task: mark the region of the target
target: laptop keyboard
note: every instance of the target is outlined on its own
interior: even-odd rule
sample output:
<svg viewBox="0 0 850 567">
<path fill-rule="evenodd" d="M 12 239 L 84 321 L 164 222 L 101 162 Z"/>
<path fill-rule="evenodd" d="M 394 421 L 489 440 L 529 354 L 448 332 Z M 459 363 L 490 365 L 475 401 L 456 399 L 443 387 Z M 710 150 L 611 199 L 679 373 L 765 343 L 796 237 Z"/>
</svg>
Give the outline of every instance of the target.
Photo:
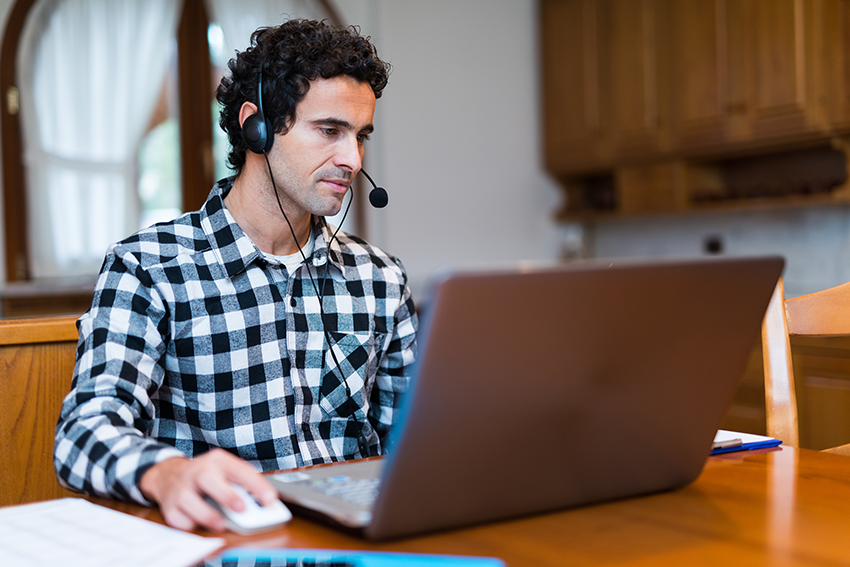
<svg viewBox="0 0 850 567">
<path fill-rule="evenodd" d="M 338 498 L 358 505 L 369 506 L 373 503 L 377 496 L 381 478 L 355 479 L 345 476 L 338 476 L 314 481 L 312 485 L 313 489 L 326 495 Z"/>
</svg>

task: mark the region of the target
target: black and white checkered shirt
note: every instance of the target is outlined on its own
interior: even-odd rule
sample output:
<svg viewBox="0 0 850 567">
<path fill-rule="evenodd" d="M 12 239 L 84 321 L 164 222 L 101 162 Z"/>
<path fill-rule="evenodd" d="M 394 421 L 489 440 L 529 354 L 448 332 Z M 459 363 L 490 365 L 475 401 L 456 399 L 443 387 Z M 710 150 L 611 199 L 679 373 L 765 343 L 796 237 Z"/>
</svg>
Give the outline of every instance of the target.
<svg viewBox="0 0 850 567">
<path fill-rule="evenodd" d="M 95 289 L 92 307 L 77 323 L 80 335 L 74 379 L 57 426 L 54 459 L 60 483 L 76 491 L 146 502 L 137 485 L 143 473 L 155 463 L 176 455 L 196 455 L 220 446 L 267 471 L 363 456 L 357 440 L 362 432 L 373 455 L 381 453 L 409 379 L 414 355 L 417 321 L 403 265 L 396 259 L 354 237 L 339 232 L 328 257 L 327 246 L 331 233 L 323 219 L 314 220 L 315 252 L 291 274 L 273 257 L 265 256 L 241 230 L 222 202 L 232 185 L 232 178 L 218 182 L 201 210 L 141 231 L 109 249 Z M 318 299 L 307 273 L 309 268 L 324 294 L 325 322 L 321 319 Z M 339 369 L 330 353 L 323 328 L 327 330 Z"/>
</svg>

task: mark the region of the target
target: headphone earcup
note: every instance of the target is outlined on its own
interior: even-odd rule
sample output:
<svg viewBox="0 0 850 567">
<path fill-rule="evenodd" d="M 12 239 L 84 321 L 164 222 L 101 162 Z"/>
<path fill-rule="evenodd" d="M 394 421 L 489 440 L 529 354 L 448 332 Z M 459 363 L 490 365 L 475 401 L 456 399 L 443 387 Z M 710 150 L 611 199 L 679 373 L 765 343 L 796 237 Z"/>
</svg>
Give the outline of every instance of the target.
<svg viewBox="0 0 850 567">
<path fill-rule="evenodd" d="M 256 113 L 246 118 L 242 126 L 242 136 L 249 150 L 255 153 L 261 154 L 267 152 L 271 149 L 274 139 L 273 135 L 269 135 L 271 127 L 268 121 L 261 118 L 260 114 Z"/>
</svg>

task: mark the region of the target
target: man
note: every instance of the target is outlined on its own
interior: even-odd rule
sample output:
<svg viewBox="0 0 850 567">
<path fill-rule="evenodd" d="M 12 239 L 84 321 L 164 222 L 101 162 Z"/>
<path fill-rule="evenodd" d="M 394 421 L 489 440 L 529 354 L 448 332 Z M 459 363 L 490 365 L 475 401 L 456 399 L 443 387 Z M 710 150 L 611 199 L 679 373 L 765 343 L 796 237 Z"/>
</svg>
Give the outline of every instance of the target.
<svg viewBox="0 0 850 567">
<path fill-rule="evenodd" d="M 417 320 L 401 262 L 351 235 L 333 232 L 322 217 L 336 214 L 360 167 L 377 100 L 387 82 L 389 66 L 378 58 L 373 46 L 353 29 L 341 30 L 316 22 L 298 20 L 254 32 L 251 46 L 229 62 L 230 76 L 223 79 L 216 96 L 223 106 L 220 122 L 233 146 L 229 160 L 237 175 L 218 182 L 201 210 L 141 231 L 109 249 L 88 311 L 78 322 L 80 336 L 74 380 L 57 425 L 54 459 L 60 483 L 77 491 L 159 505 L 168 524 L 181 528 L 224 529 L 223 518 L 205 501 L 204 495 L 239 512 L 243 504 L 231 487 L 237 483 L 265 504 L 277 495 L 258 472 L 384 454 L 389 429 L 410 376 Z"/>
</svg>

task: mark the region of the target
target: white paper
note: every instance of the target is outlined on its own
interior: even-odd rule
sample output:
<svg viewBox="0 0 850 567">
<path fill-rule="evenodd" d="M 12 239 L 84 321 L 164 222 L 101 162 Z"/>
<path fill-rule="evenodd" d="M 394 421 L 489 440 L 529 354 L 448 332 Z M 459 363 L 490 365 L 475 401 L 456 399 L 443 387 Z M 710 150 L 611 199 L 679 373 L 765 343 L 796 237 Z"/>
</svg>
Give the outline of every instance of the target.
<svg viewBox="0 0 850 567">
<path fill-rule="evenodd" d="M 4 567 L 30 567 L 34 565 L 50 565 L 98 567 L 103 566 L 148 567 L 154 565 L 164 567 L 188 567 L 196 564 L 209 554 L 224 545 L 222 538 L 206 538 L 171 528 L 88 502 L 78 498 L 66 498 L 57 500 L 0 508 L 0 564 Z"/>
<path fill-rule="evenodd" d="M 740 439 L 743 446 L 751 443 L 757 443 L 774 440 L 774 438 L 753 434 L 724 430 L 718 430 L 713 443 L 718 443 L 735 439 Z"/>
</svg>

